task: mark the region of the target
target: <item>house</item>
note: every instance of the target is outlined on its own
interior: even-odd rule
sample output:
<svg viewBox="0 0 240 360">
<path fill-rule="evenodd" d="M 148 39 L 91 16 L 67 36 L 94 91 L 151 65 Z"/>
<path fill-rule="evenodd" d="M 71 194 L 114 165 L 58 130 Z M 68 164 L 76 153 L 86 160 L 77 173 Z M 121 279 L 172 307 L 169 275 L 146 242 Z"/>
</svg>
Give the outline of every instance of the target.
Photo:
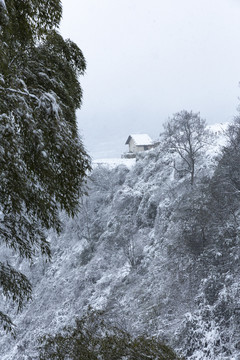
<svg viewBox="0 0 240 360">
<path fill-rule="evenodd" d="M 127 140 L 125 144 L 128 145 L 129 145 L 129 150 L 128 154 L 136 155 L 136 153 L 143 151 L 149 150 L 155 147 L 155 145 L 153 141 L 150 137 L 149 135 L 145 134 L 131 134 L 133 135 L 129 135 Z"/>
</svg>

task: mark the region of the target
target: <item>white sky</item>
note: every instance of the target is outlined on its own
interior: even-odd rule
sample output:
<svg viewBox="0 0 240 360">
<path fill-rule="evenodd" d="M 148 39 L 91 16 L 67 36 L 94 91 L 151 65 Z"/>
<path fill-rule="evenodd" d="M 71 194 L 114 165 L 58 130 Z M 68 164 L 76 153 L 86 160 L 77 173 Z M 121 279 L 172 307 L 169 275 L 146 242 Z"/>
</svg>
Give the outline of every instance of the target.
<svg viewBox="0 0 240 360">
<path fill-rule="evenodd" d="M 183 109 L 198 112 L 209 124 L 229 121 L 236 113 L 240 91 L 239 85 L 240 77 L 240 0 L 87 0 L 62 0 L 63 8 L 63 18 L 60 30 L 64 38 L 69 38 L 78 44 L 83 52 L 87 62 L 87 72 L 81 79 L 84 95 L 82 108 L 78 113 L 79 127 L 86 147 L 93 158 L 118 157 L 128 148 L 124 144 L 130 133 L 148 133 L 154 140 L 162 130 L 162 124 L 174 113 Z"/>
</svg>

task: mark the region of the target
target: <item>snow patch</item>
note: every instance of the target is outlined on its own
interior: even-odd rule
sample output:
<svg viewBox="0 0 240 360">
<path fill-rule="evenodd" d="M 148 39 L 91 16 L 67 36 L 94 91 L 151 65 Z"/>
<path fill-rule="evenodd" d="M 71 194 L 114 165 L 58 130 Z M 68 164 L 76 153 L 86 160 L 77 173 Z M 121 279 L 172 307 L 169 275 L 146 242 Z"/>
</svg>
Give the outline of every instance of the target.
<svg viewBox="0 0 240 360">
<path fill-rule="evenodd" d="M 101 159 L 93 160 L 93 168 L 95 168 L 99 166 L 104 166 L 109 168 L 112 169 L 120 165 L 124 165 L 130 169 L 131 168 L 135 165 L 136 161 L 136 159 L 115 158 L 111 158 L 109 159 Z"/>
</svg>

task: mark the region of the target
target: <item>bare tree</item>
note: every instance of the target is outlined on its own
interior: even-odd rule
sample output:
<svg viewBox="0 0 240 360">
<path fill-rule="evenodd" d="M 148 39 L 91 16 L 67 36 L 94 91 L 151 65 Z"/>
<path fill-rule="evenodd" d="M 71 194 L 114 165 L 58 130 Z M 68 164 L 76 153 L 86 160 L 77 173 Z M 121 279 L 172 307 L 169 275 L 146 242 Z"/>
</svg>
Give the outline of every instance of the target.
<svg viewBox="0 0 240 360">
<path fill-rule="evenodd" d="M 195 178 L 195 174 L 196 162 L 204 146 L 209 135 L 209 131 L 207 129 L 205 120 L 201 118 L 199 113 L 188 112 L 184 110 L 173 115 L 173 116 L 164 126 L 163 138 L 165 149 L 173 153 L 177 153 L 181 159 L 183 164 L 183 168 L 179 169 L 174 162 L 174 167 L 176 171 L 180 172 L 184 171 L 190 174 L 190 182 L 193 186 Z"/>
</svg>

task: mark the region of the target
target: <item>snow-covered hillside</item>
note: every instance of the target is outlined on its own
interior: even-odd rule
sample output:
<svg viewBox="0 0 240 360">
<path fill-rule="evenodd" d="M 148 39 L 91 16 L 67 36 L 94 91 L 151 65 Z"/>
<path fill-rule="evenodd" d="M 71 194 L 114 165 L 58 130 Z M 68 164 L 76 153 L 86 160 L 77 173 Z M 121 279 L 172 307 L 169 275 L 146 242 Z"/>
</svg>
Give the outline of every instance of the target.
<svg viewBox="0 0 240 360">
<path fill-rule="evenodd" d="M 233 226 L 229 217 L 227 226 L 214 225 L 217 220 L 211 218 L 211 205 L 208 201 L 210 194 L 207 185 L 214 174 L 217 164 L 216 152 L 217 146 L 213 143 L 199 160 L 195 186 L 191 187 L 187 175 L 179 174 L 172 167 L 172 157 L 159 148 L 140 154 L 134 166 L 128 167 L 122 164 L 114 167 L 96 166 L 88 181 L 88 196 L 83 199 L 79 217 L 71 220 L 62 214 L 64 229 L 60 237 L 53 233 L 48 234 L 52 249 L 52 261 L 47 263 L 40 257 L 30 265 L 16 259 L 6 251 L 1 254 L 11 262 L 18 263 L 20 269 L 31 279 L 33 286 L 33 300 L 27 304 L 23 312 L 17 315 L 12 315 L 17 327 L 17 340 L 3 334 L 0 341 L 1 360 L 16 360 L 37 359 L 37 340 L 42 334 L 58 332 L 64 325 L 73 324 L 76 316 L 81 317 L 87 310 L 90 304 L 93 308 L 105 310 L 105 316 L 134 334 L 142 334 L 157 335 L 190 360 L 221 360 L 240 359 L 239 312 L 239 250 L 237 244 L 238 235 L 232 237 Z"/>
</svg>

